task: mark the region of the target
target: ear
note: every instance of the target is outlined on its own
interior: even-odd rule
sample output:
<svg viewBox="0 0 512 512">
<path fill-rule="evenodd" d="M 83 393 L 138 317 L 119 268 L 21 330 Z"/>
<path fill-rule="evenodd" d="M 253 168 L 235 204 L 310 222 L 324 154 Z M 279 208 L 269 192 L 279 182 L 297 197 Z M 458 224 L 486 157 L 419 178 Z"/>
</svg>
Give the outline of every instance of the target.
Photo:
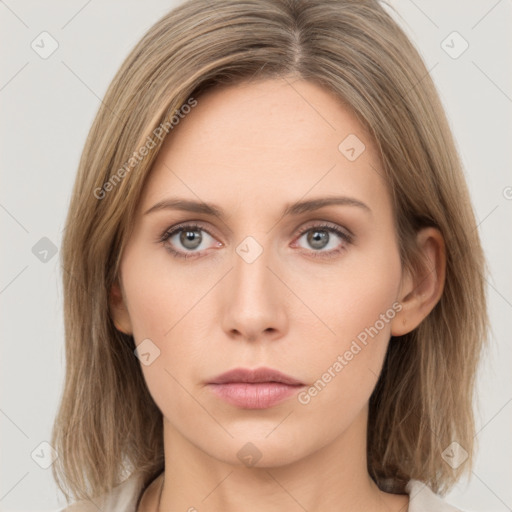
<svg viewBox="0 0 512 512">
<path fill-rule="evenodd" d="M 398 299 L 402 307 L 391 323 L 391 336 L 400 336 L 408 333 L 418 326 L 427 316 L 435 306 L 441 297 L 444 288 L 446 264 L 445 242 L 439 230 L 433 227 L 421 229 L 417 234 L 416 243 L 423 263 L 412 273 L 408 272 L 403 276 Z"/>
<path fill-rule="evenodd" d="M 116 329 L 124 333 L 125 334 L 132 335 L 133 332 L 130 317 L 125 302 L 124 298 L 117 280 L 112 286 L 109 297 L 110 313 Z"/>
</svg>

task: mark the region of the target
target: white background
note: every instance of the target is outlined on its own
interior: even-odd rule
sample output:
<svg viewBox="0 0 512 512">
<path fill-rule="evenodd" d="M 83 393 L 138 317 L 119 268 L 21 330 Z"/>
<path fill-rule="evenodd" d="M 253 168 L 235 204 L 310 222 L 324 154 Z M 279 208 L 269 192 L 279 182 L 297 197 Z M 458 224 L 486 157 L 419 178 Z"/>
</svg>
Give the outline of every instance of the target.
<svg viewBox="0 0 512 512">
<path fill-rule="evenodd" d="M 65 504 L 52 479 L 51 470 L 39 468 L 30 455 L 42 441 L 48 441 L 64 377 L 62 294 L 58 252 L 44 264 L 33 254 L 32 247 L 44 236 L 59 248 L 69 198 L 83 144 L 102 97 L 121 62 L 148 28 L 175 5 L 174 1 L 98 0 L 38 1 L 0 0 L 0 101 L 1 111 L 0 196 L 1 256 L 0 287 L 1 329 L 1 365 L 0 426 L 1 436 L 0 509 L 4 511 L 53 510 Z M 420 50 L 439 90 L 460 150 L 491 274 L 487 285 L 492 328 L 492 348 L 482 365 L 478 385 L 480 407 L 477 414 L 479 452 L 471 479 L 461 483 L 444 499 L 466 511 L 502 512 L 512 510 L 512 418 L 511 351 L 510 333 L 512 313 L 511 226 L 512 215 L 511 130 L 512 93 L 511 42 L 512 0 L 475 0 L 466 2 L 389 0 L 403 18 L 399 21 Z M 42 59 L 31 47 L 31 43 L 42 31 L 48 31 L 60 46 L 48 59 Z M 469 47 L 457 60 L 447 55 L 440 43 L 455 30 L 469 43 Z"/>
</svg>

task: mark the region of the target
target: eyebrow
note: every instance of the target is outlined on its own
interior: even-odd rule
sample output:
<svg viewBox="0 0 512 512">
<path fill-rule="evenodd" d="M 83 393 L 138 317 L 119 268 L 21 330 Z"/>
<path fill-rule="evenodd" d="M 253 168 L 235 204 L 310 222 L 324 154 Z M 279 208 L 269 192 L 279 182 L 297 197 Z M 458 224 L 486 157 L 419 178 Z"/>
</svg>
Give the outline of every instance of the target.
<svg viewBox="0 0 512 512">
<path fill-rule="evenodd" d="M 330 205 L 337 205 L 357 207 L 371 214 L 371 210 L 369 206 L 357 199 L 345 196 L 331 196 L 329 197 L 317 198 L 309 200 L 295 202 L 286 206 L 281 217 L 297 215 L 317 210 Z M 158 202 L 147 210 L 144 215 L 154 212 L 168 209 L 185 211 L 210 215 L 223 219 L 224 213 L 221 208 L 213 204 L 200 201 L 196 201 L 180 198 L 168 198 Z"/>
</svg>

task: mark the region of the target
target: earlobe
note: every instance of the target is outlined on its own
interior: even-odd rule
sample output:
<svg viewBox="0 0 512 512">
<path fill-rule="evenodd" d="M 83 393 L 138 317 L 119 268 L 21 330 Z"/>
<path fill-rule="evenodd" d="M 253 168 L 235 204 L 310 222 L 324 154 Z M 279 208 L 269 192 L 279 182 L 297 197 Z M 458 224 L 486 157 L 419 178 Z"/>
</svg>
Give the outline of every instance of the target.
<svg viewBox="0 0 512 512">
<path fill-rule="evenodd" d="M 422 229 L 418 232 L 416 242 L 422 263 L 413 273 L 407 273 L 403 279 L 399 297 L 399 301 L 402 307 L 391 323 L 391 336 L 400 336 L 412 331 L 428 316 L 440 299 L 444 288 L 446 265 L 446 257 L 444 240 L 439 230 L 432 227 Z"/>
<path fill-rule="evenodd" d="M 131 322 L 129 314 L 125 304 L 124 298 L 118 283 L 116 281 L 112 286 L 109 297 L 110 314 L 113 322 L 117 330 L 128 335 L 133 335 Z"/>
</svg>

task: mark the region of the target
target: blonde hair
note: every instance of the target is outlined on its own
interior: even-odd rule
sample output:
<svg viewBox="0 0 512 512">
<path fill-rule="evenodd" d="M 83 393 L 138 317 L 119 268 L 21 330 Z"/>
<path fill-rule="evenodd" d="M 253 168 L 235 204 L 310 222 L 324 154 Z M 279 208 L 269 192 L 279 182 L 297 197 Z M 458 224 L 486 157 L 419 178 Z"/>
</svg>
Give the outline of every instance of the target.
<svg viewBox="0 0 512 512">
<path fill-rule="evenodd" d="M 60 455 L 53 467 L 54 477 L 66 498 L 89 499 L 113 488 L 134 470 L 141 471 L 146 484 L 164 468 L 162 415 L 150 396 L 134 351 L 134 339 L 116 330 L 109 311 L 109 291 L 118 278 L 119 264 L 143 187 L 164 138 L 156 135 L 163 125 L 172 137 L 172 120 L 182 116 L 184 106 L 213 86 L 290 76 L 307 79 L 335 93 L 368 130 L 378 148 L 392 199 L 403 268 L 418 269 L 423 263 L 414 242 L 416 231 L 425 226 L 436 226 L 446 242 L 446 280 L 442 297 L 427 318 L 409 334 L 391 339 L 380 378 L 370 400 L 367 448 L 369 473 L 383 491 L 403 493 L 406 482 L 412 478 L 425 482 L 442 495 L 472 466 L 474 427 L 473 404 L 474 380 L 483 345 L 487 340 L 487 318 L 484 279 L 485 262 L 459 157 L 438 94 L 420 55 L 394 20 L 377 1 L 319 0 L 188 0 L 160 19 L 133 49 L 113 79 L 92 126 L 82 154 L 70 204 L 62 246 L 66 371 L 65 385 L 51 440 Z M 454 469 L 443 460 L 442 453 L 455 440 L 468 454 L 467 462 Z M 144 158 L 139 158 L 141 147 L 145 146 Z"/>
</svg>

